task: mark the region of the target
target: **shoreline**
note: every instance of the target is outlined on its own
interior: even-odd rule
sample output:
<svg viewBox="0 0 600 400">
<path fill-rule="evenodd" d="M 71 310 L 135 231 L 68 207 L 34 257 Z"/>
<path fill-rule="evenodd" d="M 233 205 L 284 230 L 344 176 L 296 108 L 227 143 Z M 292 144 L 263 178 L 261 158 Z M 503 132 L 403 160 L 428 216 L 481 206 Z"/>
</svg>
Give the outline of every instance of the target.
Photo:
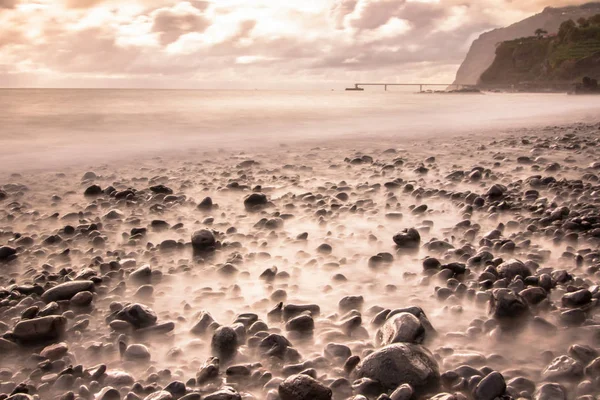
<svg viewBox="0 0 600 400">
<path fill-rule="evenodd" d="M 243 138 L 238 135 L 220 135 L 194 136 L 189 134 L 177 136 L 155 135 L 155 139 L 143 140 L 144 135 L 136 134 L 118 140 L 109 148 L 104 141 L 72 145 L 62 142 L 32 152 L 24 149 L 19 152 L 8 155 L 0 156 L 0 174 L 5 174 L 24 172 L 37 172 L 51 168 L 69 168 L 84 164 L 91 166 L 111 162 L 122 162 L 128 158 L 145 159 L 156 157 L 176 157 L 189 152 L 208 152 L 219 155 L 226 147 L 228 152 L 249 151 L 266 151 L 278 149 L 282 146 L 293 146 L 308 149 L 313 146 L 328 146 L 342 141 L 346 144 L 357 145 L 362 144 L 373 145 L 374 141 L 387 143 L 391 145 L 415 141 L 444 140 L 476 135 L 482 139 L 497 135 L 504 136 L 532 130 L 544 130 L 551 126 L 567 128 L 580 125 L 592 125 L 600 120 L 590 111 L 583 111 L 567 117 L 575 122 L 565 122 L 564 116 L 556 117 L 515 118 L 507 117 L 502 120 L 482 121 L 478 125 L 444 130 L 443 136 L 439 136 L 440 128 L 426 128 L 428 121 L 424 121 L 421 127 L 412 126 L 414 133 L 409 132 L 405 129 L 378 128 L 368 131 L 353 130 L 351 120 L 345 120 L 346 131 L 333 134 L 329 131 L 326 139 L 319 139 L 323 135 L 318 132 L 318 122 L 313 122 L 311 127 L 303 127 L 299 132 L 300 137 L 295 134 L 290 134 L 286 137 L 276 137 L 272 134 Z M 382 125 L 402 122 L 390 116 L 381 117 Z M 22 141 L 11 146 L 10 141 L 5 146 L 23 147 Z M 304 138 L 300 132 L 309 133 Z M 141 142 L 143 147 L 138 148 Z"/>
<path fill-rule="evenodd" d="M 571 346 L 600 346 L 599 300 L 600 230 L 597 147 L 600 142 L 600 123 L 537 127 L 432 138 L 360 137 L 340 143 L 339 138 L 285 146 L 222 151 L 192 150 L 102 163 L 10 175 L 0 189 L 0 267 L 6 272 L 0 275 L 0 346 L 11 355 L 0 360 L 6 382 L 0 391 L 12 392 L 20 382 L 28 382 L 29 394 L 51 399 L 81 386 L 98 398 L 102 390 L 148 400 L 157 392 L 166 399 L 182 396 L 256 400 L 280 398 L 288 386 L 309 385 L 311 398 L 351 398 L 362 393 L 375 400 L 382 393 L 392 394 L 400 382 L 386 380 L 385 349 L 391 349 L 397 376 L 413 376 L 405 389 L 421 395 L 461 392 L 468 396 L 474 389 L 451 378 L 478 381 L 491 375 L 512 395 L 534 398 L 566 379 L 563 393 L 575 393 L 582 374 L 555 371 L 553 364 L 566 361 L 585 367 Z M 31 366 L 32 353 L 40 360 Z"/>
</svg>

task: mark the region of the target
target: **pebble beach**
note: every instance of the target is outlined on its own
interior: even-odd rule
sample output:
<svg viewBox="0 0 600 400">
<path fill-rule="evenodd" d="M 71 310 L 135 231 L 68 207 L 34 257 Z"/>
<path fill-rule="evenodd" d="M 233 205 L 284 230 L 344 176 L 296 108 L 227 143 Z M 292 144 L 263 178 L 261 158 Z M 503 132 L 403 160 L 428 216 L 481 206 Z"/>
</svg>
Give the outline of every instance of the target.
<svg viewBox="0 0 600 400">
<path fill-rule="evenodd" d="M 147 400 L 332 400 L 465 400 L 524 399 L 547 400 L 594 400 L 600 391 L 600 169 L 600 123 L 588 122 L 446 137 L 406 138 L 381 137 L 282 145 L 261 149 L 205 151 L 198 147 L 167 154 L 0 174 L 0 399 Z"/>
</svg>

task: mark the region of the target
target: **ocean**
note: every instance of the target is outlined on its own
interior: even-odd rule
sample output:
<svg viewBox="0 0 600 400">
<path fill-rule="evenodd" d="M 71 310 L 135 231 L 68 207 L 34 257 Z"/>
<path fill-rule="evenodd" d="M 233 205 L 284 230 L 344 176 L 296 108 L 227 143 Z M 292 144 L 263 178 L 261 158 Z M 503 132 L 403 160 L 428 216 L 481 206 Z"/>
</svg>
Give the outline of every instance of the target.
<svg viewBox="0 0 600 400">
<path fill-rule="evenodd" d="M 458 133 L 476 133 L 486 130 L 593 120 L 600 115 L 600 96 L 569 96 L 561 94 L 488 94 L 480 95 L 418 94 L 410 92 L 384 91 L 349 92 L 339 91 L 238 91 L 166 90 L 2 89 L 0 94 L 0 143 L 4 150 L 0 156 L 0 168 L 5 171 L 64 164 L 111 161 L 146 153 L 160 153 L 182 149 L 232 149 L 312 141 L 355 139 L 374 140 L 380 135 L 394 136 L 400 140 L 427 135 L 448 135 Z"/>
</svg>

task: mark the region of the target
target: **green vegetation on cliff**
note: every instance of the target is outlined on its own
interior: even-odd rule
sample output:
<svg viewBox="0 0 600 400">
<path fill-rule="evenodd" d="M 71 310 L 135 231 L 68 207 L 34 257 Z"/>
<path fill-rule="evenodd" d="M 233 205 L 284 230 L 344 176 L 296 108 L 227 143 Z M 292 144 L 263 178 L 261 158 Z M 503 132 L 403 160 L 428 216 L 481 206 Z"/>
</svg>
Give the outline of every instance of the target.
<svg viewBox="0 0 600 400">
<path fill-rule="evenodd" d="M 568 20 L 562 23 L 557 34 L 546 35 L 542 30 L 535 31 L 536 36 L 527 37 L 503 42 L 497 45 L 495 61 L 481 76 L 480 82 L 484 84 L 520 84 L 534 82 L 554 82 L 579 81 L 584 77 L 600 78 L 600 13 L 588 19 L 581 18 L 576 22 L 572 20 Z"/>
</svg>

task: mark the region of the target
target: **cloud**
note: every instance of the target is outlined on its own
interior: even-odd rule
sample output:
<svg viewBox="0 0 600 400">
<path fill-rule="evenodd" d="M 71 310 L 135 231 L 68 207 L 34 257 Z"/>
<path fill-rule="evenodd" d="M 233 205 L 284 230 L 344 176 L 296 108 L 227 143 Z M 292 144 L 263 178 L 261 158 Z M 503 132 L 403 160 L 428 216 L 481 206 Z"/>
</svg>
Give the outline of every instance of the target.
<svg viewBox="0 0 600 400">
<path fill-rule="evenodd" d="M 13 8 L 17 5 L 18 1 L 19 0 L 0 0 L 0 9 L 9 9 Z"/>
<path fill-rule="evenodd" d="M 194 2 L 195 4 L 188 2 L 183 2 L 172 8 L 162 8 L 152 12 L 151 17 L 153 20 L 152 31 L 159 34 L 162 45 L 167 45 L 176 41 L 184 34 L 195 32 L 202 32 L 210 25 L 210 21 L 202 14 L 208 5 L 206 2 Z"/>
<path fill-rule="evenodd" d="M 104 2 L 104 0 L 66 0 L 66 6 L 69 8 L 76 8 L 74 9 L 83 8 L 89 8 L 100 4 Z"/>
<path fill-rule="evenodd" d="M 0 0 L 0 82 L 12 81 L 6 78 L 39 76 L 49 80 L 59 76 L 61 82 L 79 82 L 83 79 L 129 80 L 155 82 L 163 80 L 174 82 L 196 81 L 201 82 L 254 80 L 261 83 L 276 80 L 355 80 L 361 77 L 388 80 L 422 78 L 451 79 L 473 39 L 484 31 L 515 22 L 550 5 L 556 6 L 570 4 L 575 1 L 500 0 L 289 0 L 280 3 L 269 0 L 39 0 Z"/>
</svg>

